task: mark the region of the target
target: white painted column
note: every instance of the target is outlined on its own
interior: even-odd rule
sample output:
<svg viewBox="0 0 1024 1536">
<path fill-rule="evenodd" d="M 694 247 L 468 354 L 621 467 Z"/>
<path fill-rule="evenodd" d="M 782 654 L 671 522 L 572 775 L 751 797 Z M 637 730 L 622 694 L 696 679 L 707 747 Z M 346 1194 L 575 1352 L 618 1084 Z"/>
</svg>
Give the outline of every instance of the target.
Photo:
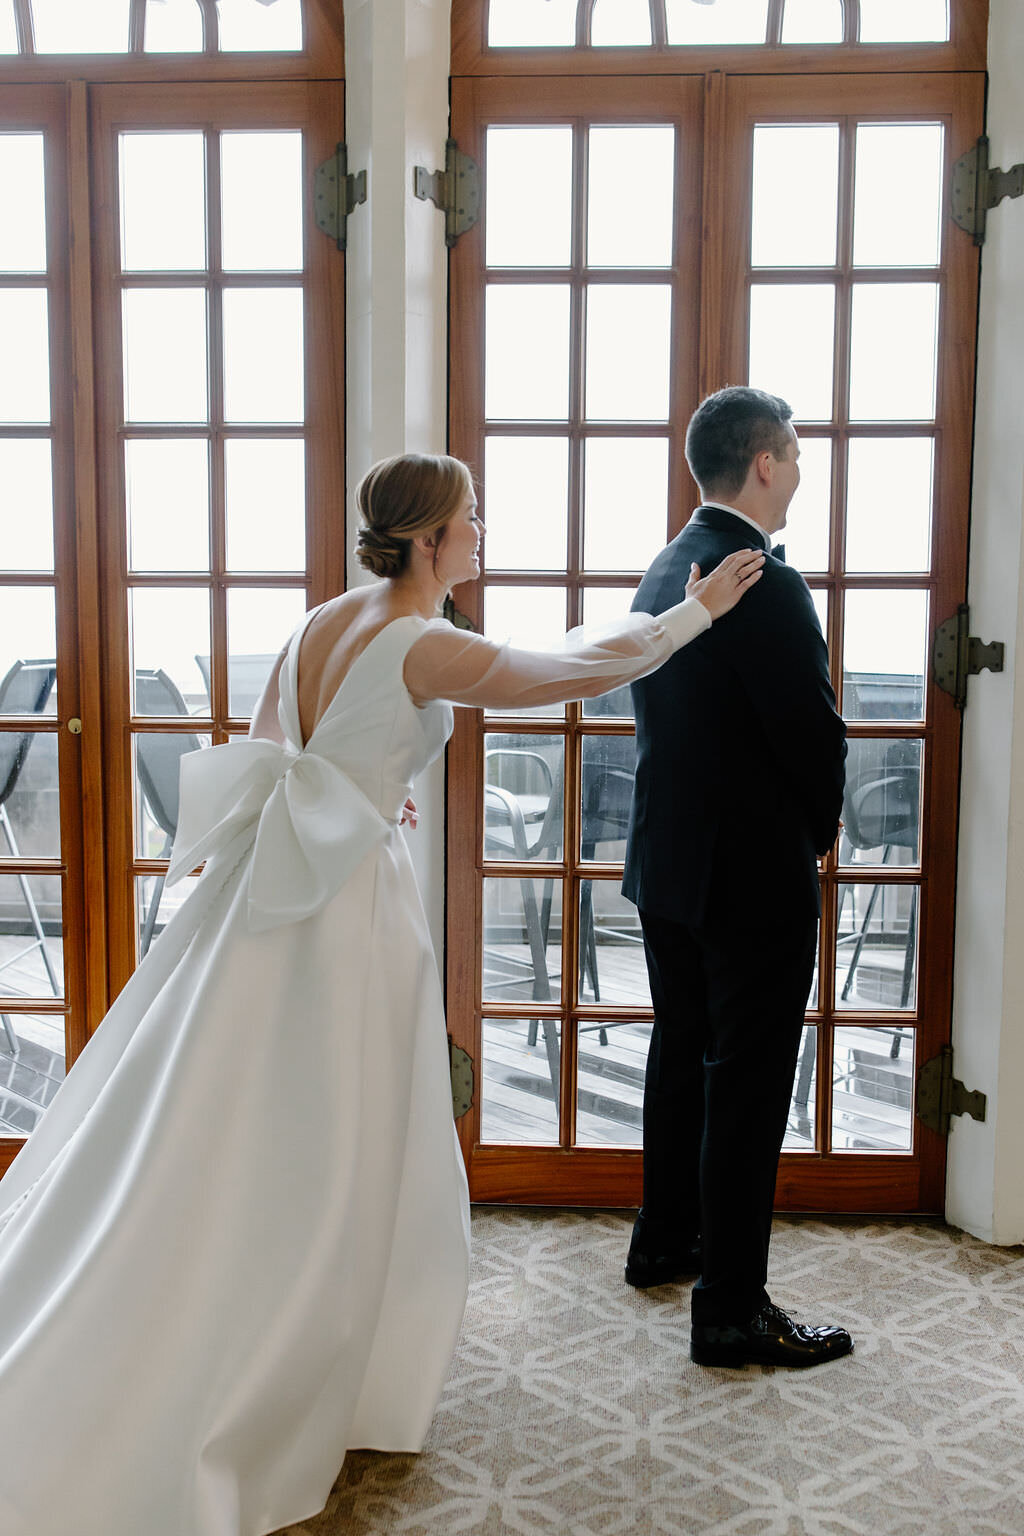
<svg viewBox="0 0 1024 1536">
<path fill-rule="evenodd" d="M 972 634 L 1006 643 L 1006 672 L 971 678 L 965 717 L 957 903 L 953 1038 L 956 1076 L 988 1096 L 986 1122 L 955 1118 L 949 1145 L 947 1218 L 985 1240 L 1007 1245 L 1024 1242 L 1024 564 L 1024 201 L 1005 202 L 990 214 L 982 261 L 976 437 L 969 587 Z M 1024 17 L 1018 0 L 991 0 L 989 131 L 992 164 L 1005 169 L 1024 158 Z"/>
<path fill-rule="evenodd" d="M 368 172 L 368 201 L 349 218 L 346 282 L 348 543 L 352 550 L 358 523 L 351 494 L 361 475 L 378 459 L 397 452 L 444 452 L 447 444 L 447 261 L 442 213 L 413 195 L 413 167 L 443 168 L 448 121 L 450 50 L 450 0 L 344 0 L 346 63 L 346 137 L 350 170 Z M 422 819 L 409 841 L 439 961 L 443 954 L 444 882 L 444 770 L 439 762 L 413 788 Z M 349 584 L 373 580 L 349 554 Z"/>
</svg>

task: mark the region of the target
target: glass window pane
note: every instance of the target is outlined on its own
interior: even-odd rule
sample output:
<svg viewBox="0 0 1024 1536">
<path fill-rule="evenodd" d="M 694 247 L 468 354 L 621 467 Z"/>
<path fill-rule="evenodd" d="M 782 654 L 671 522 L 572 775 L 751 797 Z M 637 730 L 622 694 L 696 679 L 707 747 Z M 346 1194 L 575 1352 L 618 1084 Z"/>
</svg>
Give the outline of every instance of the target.
<svg viewBox="0 0 1024 1536">
<path fill-rule="evenodd" d="M 675 129 L 672 125 L 644 125 L 596 126 L 589 129 L 587 262 L 593 267 L 658 267 L 671 265 L 673 244 Z M 622 188 L 630 186 L 630 210 L 627 217 L 622 204 Z"/>
<path fill-rule="evenodd" d="M 787 1151 L 814 1150 L 816 1143 L 816 1118 L 817 1038 L 818 1032 L 816 1026 L 805 1026 L 802 1034 L 783 1149 Z"/>
<path fill-rule="evenodd" d="M 250 717 L 280 650 L 306 613 L 307 603 L 305 588 L 265 589 L 230 589 L 227 594 L 227 619 L 229 662 L 229 713 L 234 717 Z"/>
<path fill-rule="evenodd" d="M 0 55 L 13 55 L 19 53 L 18 39 L 13 0 L 4 0 L 0 5 Z"/>
<path fill-rule="evenodd" d="M 303 46 L 301 0 L 276 0 L 269 6 L 262 0 L 216 0 L 219 29 L 219 44 L 221 51 L 259 52 L 268 51 L 291 52 L 301 51 Z"/>
<path fill-rule="evenodd" d="M 582 740 L 580 834 L 580 856 L 584 861 L 620 862 L 624 859 L 636 760 L 636 743 L 634 735 L 585 736 Z M 602 893 L 601 901 L 602 910 L 608 907 L 608 893 Z M 632 920 L 623 919 L 632 933 Z"/>
<path fill-rule="evenodd" d="M 62 914 L 62 881 L 60 876 L 2 874 L 0 878 L 0 997 L 61 998 L 64 992 Z M 11 1052 L 11 1043 L 4 1027 L 0 1022 L 0 1053 Z"/>
<path fill-rule="evenodd" d="M 834 1031 L 832 1115 L 832 1145 L 834 1152 L 911 1151 L 913 1144 L 913 1114 L 916 1032 L 913 1028 L 865 1028 L 842 1026 Z"/>
<path fill-rule="evenodd" d="M 934 444 L 931 438 L 853 438 L 849 444 L 846 550 L 846 570 L 854 572 L 883 571 L 927 571 L 930 566 L 930 547 Z"/>
<path fill-rule="evenodd" d="M 486 292 L 485 391 L 485 415 L 492 420 L 563 420 L 567 418 L 569 387 L 569 313 L 570 291 L 567 285 L 489 285 Z"/>
<path fill-rule="evenodd" d="M 147 0 L 145 18 L 145 32 L 144 47 L 146 52 L 201 52 L 204 44 L 202 14 L 197 0 Z"/>
<path fill-rule="evenodd" d="M 564 569 L 567 558 L 568 440 L 560 437 L 487 437 L 485 444 L 484 477 L 485 561 L 488 569 Z"/>
<path fill-rule="evenodd" d="M 221 135 L 222 264 L 226 271 L 302 270 L 303 264 L 303 148 L 301 132 L 226 132 Z"/>
<path fill-rule="evenodd" d="M 490 734 L 484 740 L 485 792 L 484 857 L 489 860 L 561 860 L 563 844 L 564 744 L 562 736 Z"/>
<path fill-rule="evenodd" d="M 938 296 L 938 285 L 930 283 L 888 284 L 857 284 L 853 290 L 850 387 L 850 413 L 853 420 L 926 420 L 934 418 L 935 408 Z"/>
<path fill-rule="evenodd" d="M 4 487 L 0 501 L 0 561 L 3 569 L 14 571 L 49 571 L 53 569 L 53 534 L 51 445 L 48 439 L 0 438 L 0 486 Z"/>
<path fill-rule="evenodd" d="M 484 592 L 484 630 L 487 637 L 500 643 L 507 642 L 518 648 L 541 650 L 562 649 L 567 628 L 566 615 L 567 592 L 564 588 L 518 586 L 514 587 L 489 587 Z M 517 710 L 516 715 L 564 716 L 564 706 L 560 704 Z"/>
<path fill-rule="evenodd" d="M 157 940 L 171 917 L 191 894 L 195 887 L 193 877 L 180 881 L 172 888 L 168 889 L 161 875 L 135 877 L 137 954 L 140 959 L 144 957 L 151 944 Z"/>
<path fill-rule="evenodd" d="M 123 293 L 124 374 L 126 420 L 141 422 L 199 422 L 208 420 L 206 293 L 200 288 L 131 288 Z"/>
<path fill-rule="evenodd" d="M 942 181 L 944 133 L 941 123 L 905 124 L 862 124 L 857 127 L 853 249 L 853 261 L 858 265 L 881 267 L 935 265 L 940 259 L 941 221 L 944 198 Z M 898 179 L 893 176 L 895 165 L 899 167 Z"/>
<path fill-rule="evenodd" d="M 210 651 L 210 598 L 208 588 L 135 588 L 128 594 L 134 670 L 134 713 L 141 716 L 159 715 L 172 716 L 191 714 L 208 715 L 211 707 L 207 686 L 198 658 L 208 658 Z"/>
<path fill-rule="evenodd" d="M 62 1014 L 30 1014 L 11 1011 L 0 1023 L 0 1136 L 28 1137 L 56 1093 L 65 1075 L 65 1020 Z"/>
<path fill-rule="evenodd" d="M 302 422 L 304 418 L 304 373 L 303 290 L 297 287 L 264 289 L 240 288 L 227 289 L 223 294 L 225 420 L 235 422 Z"/>
<path fill-rule="evenodd" d="M 666 420 L 669 414 L 672 295 L 668 285 L 607 285 L 589 285 L 587 296 L 586 416 L 592 420 Z"/>
<path fill-rule="evenodd" d="M 811 588 L 812 599 L 823 636 L 827 637 L 829 632 L 828 625 L 829 596 L 827 590 L 819 588 Z"/>
<path fill-rule="evenodd" d="M 851 736 L 848 741 L 845 789 L 839 857 L 841 863 L 904 866 L 918 864 L 920 857 L 920 823 L 922 744 L 920 739 L 876 739 Z"/>
<path fill-rule="evenodd" d="M 589 570 L 644 570 L 667 540 L 668 440 L 664 438 L 590 438 L 585 446 L 584 566 Z"/>
<path fill-rule="evenodd" d="M 582 593 L 582 625 L 589 629 L 618 624 L 630 613 L 636 587 L 585 588 Z M 625 684 L 597 697 L 583 701 L 583 714 L 588 717 L 633 719 L 632 697 L 629 685 Z"/>
<path fill-rule="evenodd" d="M 44 152 L 43 134 L 38 133 L 5 133 L 0 136 L 0 182 L 4 197 L 4 215 L 0 223 L 0 272 L 44 272 L 47 266 L 45 212 Z"/>
<path fill-rule="evenodd" d="M 34 29 L 35 48 L 37 53 L 94 54 L 127 52 L 129 47 L 129 0 L 91 0 L 87 5 L 81 0 L 31 0 Z"/>
<path fill-rule="evenodd" d="M 833 284 L 753 284 L 750 299 L 750 349 L 749 384 L 785 398 L 799 421 L 830 421 L 832 413 L 835 292 Z"/>
<path fill-rule="evenodd" d="M 755 126 L 753 136 L 752 265 L 756 266 L 830 266 L 836 261 L 838 202 L 839 132 L 838 123 L 817 124 L 772 124 Z"/>
<path fill-rule="evenodd" d="M 642 1143 L 643 1088 L 652 1027 L 651 1021 L 614 1021 L 604 1022 L 582 1020 L 578 1026 L 576 1144 L 582 1146 L 606 1146 L 639 1147 Z"/>
<path fill-rule="evenodd" d="M 187 754 L 211 745 L 211 737 L 207 734 L 156 732 L 146 731 L 133 734 L 134 761 L 135 856 L 144 859 L 164 859 L 169 857 L 178 822 L 180 768 L 182 758 Z"/>
<path fill-rule="evenodd" d="M 120 163 L 121 259 L 125 271 L 198 271 L 206 267 L 206 204 L 205 141 L 203 132 L 122 132 L 119 143 Z"/>
<path fill-rule="evenodd" d="M 493 1001 L 510 1001 L 520 999 L 551 1002 L 560 998 L 561 938 L 561 879 L 490 878 L 483 880 L 483 999 Z"/>
<path fill-rule="evenodd" d="M 860 0 L 860 24 L 859 41 L 864 42 L 916 42 L 947 41 L 949 36 L 948 0 Z"/>
<path fill-rule="evenodd" d="M 302 439 L 227 439 L 225 443 L 225 505 L 227 569 L 238 571 L 304 571 L 306 564 L 305 490 L 305 446 Z"/>
<path fill-rule="evenodd" d="M 647 0 L 595 0 L 591 21 L 591 41 L 594 46 L 651 46 L 650 8 Z"/>
<path fill-rule="evenodd" d="M 0 288 L 0 337 L 4 338 L 0 358 L 0 423 L 47 423 L 50 418 L 48 299 L 46 290 L 41 288 Z"/>
<path fill-rule="evenodd" d="M 558 1144 L 558 1097 L 561 1024 L 556 1020 L 532 1020 L 484 1019 L 482 1027 L 481 1139 L 482 1143 L 549 1145 Z"/>
<path fill-rule="evenodd" d="M 613 1003 L 647 1008 L 652 1006 L 641 930 L 636 910 L 620 891 L 620 876 L 607 880 L 583 880 L 580 885 L 579 975 L 578 986 L 580 1004 Z"/>
<path fill-rule="evenodd" d="M 485 185 L 486 262 L 491 266 L 567 266 L 571 259 L 572 170 L 572 127 L 566 126 L 489 127 L 487 131 Z M 524 216 L 524 187 L 529 185 L 529 216 Z"/>
<path fill-rule="evenodd" d="M 0 857 L 60 858 L 60 827 L 57 735 L 53 733 L 0 730 L 0 789 L 10 785 L 3 805 L 4 817 L 0 818 Z M 3 984 L 0 973 L 0 991 Z"/>
<path fill-rule="evenodd" d="M 802 572 L 819 572 L 827 570 L 829 565 L 830 511 L 831 496 L 832 444 L 830 439 L 802 437 L 799 446 L 800 483 L 788 510 L 785 527 L 774 537 L 785 545 L 786 562 Z"/>
<path fill-rule="evenodd" d="M 4 586 L 0 595 L 0 713 L 27 714 L 40 712 L 51 716 L 57 711 L 51 671 L 56 653 L 54 592 L 52 588 Z"/>
<path fill-rule="evenodd" d="M 782 39 L 783 44 L 818 43 L 840 43 L 843 39 L 843 19 L 842 0 L 786 0 L 783 20 Z"/>
<path fill-rule="evenodd" d="M 857 590 L 846 593 L 843 663 L 843 711 L 846 719 L 922 719 L 924 704 L 924 670 L 928 612 L 928 593 L 921 591 Z"/>
<path fill-rule="evenodd" d="M 706 0 L 666 0 L 669 44 L 724 44 L 765 43 L 769 0 L 717 0 L 712 5 Z"/>
<path fill-rule="evenodd" d="M 174 438 L 170 439 L 128 439 L 125 443 L 125 470 L 129 560 L 130 569 L 141 571 L 205 571 L 210 569 L 209 504 L 209 448 L 205 439 Z"/>
<path fill-rule="evenodd" d="M 573 46 L 575 38 L 576 0 L 489 0 L 488 46 L 493 47 L 546 47 Z"/>
</svg>

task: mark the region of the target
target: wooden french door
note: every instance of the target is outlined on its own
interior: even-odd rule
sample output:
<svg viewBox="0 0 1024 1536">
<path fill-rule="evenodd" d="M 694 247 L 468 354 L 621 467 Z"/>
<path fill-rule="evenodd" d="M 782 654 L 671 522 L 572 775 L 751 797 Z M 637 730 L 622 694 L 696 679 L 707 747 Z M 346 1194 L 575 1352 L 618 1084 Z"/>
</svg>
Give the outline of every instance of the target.
<svg viewBox="0 0 1024 1536">
<path fill-rule="evenodd" d="M 977 256 L 944 211 L 950 166 L 982 129 L 981 76 L 728 76 L 674 77 L 456 81 L 452 133 L 483 169 L 484 216 L 452 253 L 452 448 L 481 473 L 487 534 L 483 582 L 456 594 L 458 606 L 495 637 L 545 645 L 565 625 L 621 614 L 653 552 L 684 523 L 697 499 L 681 453 L 686 422 L 702 395 L 727 383 L 752 382 L 791 400 L 804 475 L 785 533 L 789 559 L 806 574 L 822 619 L 852 743 L 844 835 L 822 867 L 824 917 L 779 1186 L 780 1205 L 811 1209 L 940 1210 L 945 1146 L 914 1117 L 914 1074 L 949 1039 L 959 714 L 930 680 L 930 638 L 965 595 Z M 639 1198 L 643 1069 L 652 1015 L 636 915 L 618 893 L 633 756 L 627 693 L 560 712 L 492 718 L 460 711 L 450 769 L 449 1018 L 454 1040 L 474 1060 L 476 1099 L 459 1123 L 476 1198 L 632 1204 Z"/>
<path fill-rule="evenodd" d="M 163 877 L 177 820 L 178 767 L 182 753 L 243 734 L 279 648 L 308 606 L 343 588 L 343 264 L 338 248 L 315 227 L 312 176 L 342 136 L 342 101 L 338 85 L 289 83 L 258 86 L 108 87 L 96 91 L 91 122 L 95 155 L 97 413 L 105 633 L 104 740 L 106 751 L 109 969 L 115 994 L 185 894 L 164 889 Z"/>
<path fill-rule="evenodd" d="M 182 897 L 162 887 L 176 820 L 180 754 L 243 733 L 274 656 L 303 611 L 344 586 L 343 256 L 315 223 L 313 177 L 343 136 L 342 83 L 298 81 L 0 86 L 0 171 L 11 190 L 0 250 L 0 529 L 0 1172 L 8 1165 L 116 994 Z"/>
</svg>

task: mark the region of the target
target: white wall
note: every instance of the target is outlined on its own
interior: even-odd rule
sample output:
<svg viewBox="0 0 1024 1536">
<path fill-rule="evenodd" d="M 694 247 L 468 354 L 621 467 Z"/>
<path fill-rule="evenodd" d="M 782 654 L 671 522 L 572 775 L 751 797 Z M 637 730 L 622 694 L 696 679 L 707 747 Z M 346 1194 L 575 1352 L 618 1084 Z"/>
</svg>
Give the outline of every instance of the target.
<svg viewBox="0 0 1024 1536">
<path fill-rule="evenodd" d="M 413 195 L 413 167 L 419 163 L 432 170 L 442 167 L 448 122 L 448 83 L 450 52 L 450 0 L 345 0 L 346 72 L 346 134 L 350 171 L 368 170 L 368 201 L 349 220 L 346 290 L 347 324 L 347 439 L 349 549 L 354 546 L 357 524 L 351 493 L 363 472 L 379 458 L 401 451 L 444 452 L 446 444 L 446 355 L 447 261 L 442 213 Z M 440 964 L 444 945 L 444 767 L 438 762 L 413 788 L 421 818 L 417 831 L 407 834 Z M 372 580 L 349 556 L 349 581 Z"/>
<path fill-rule="evenodd" d="M 953 1036 L 956 1076 L 989 1096 L 986 1122 L 955 1118 L 949 1146 L 947 1218 L 984 1239 L 1003 1244 L 1024 1242 L 1024 738 L 1024 576 L 1022 538 L 1024 515 L 1024 199 L 1004 203 L 990 214 L 982 266 L 975 460 L 969 582 L 972 634 L 1006 643 L 1006 672 L 971 678 L 965 715 L 956 932 Z M 992 164 L 1005 169 L 1024 158 L 1024 19 L 1019 0 L 991 0 L 989 128 Z"/>
</svg>

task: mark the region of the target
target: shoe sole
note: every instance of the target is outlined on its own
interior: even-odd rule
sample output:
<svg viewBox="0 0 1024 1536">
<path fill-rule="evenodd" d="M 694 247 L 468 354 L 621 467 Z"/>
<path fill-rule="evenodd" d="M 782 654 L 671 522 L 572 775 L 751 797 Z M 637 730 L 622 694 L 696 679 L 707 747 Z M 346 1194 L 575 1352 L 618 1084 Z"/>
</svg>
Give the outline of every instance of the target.
<svg viewBox="0 0 1024 1536">
<path fill-rule="evenodd" d="M 736 1369 L 751 1364 L 805 1369 L 843 1358 L 852 1352 L 854 1347 L 852 1343 L 849 1348 L 816 1355 L 809 1354 L 802 1357 L 795 1355 L 782 1360 L 775 1358 L 761 1358 L 748 1350 L 723 1346 L 701 1346 L 690 1344 L 690 1361 L 703 1366 L 712 1366 Z"/>
</svg>

